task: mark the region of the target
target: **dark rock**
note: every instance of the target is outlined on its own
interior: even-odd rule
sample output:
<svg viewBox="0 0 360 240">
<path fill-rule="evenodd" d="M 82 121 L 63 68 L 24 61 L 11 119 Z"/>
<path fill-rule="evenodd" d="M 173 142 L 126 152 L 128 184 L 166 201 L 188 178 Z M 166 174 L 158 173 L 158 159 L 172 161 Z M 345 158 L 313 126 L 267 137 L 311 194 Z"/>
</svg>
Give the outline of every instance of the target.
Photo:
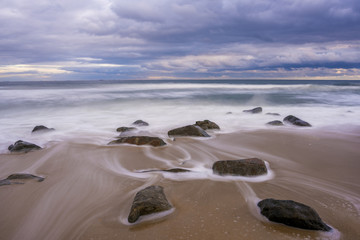
<svg viewBox="0 0 360 240">
<path fill-rule="evenodd" d="M 165 193 L 164 195 L 163 187 L 159 186 L 150 186 L 138 192 L 135 197 L 128 217 L 128 222 L 133 223 L 137 221 L 140 216 L 156 213 L 168 210 L 170 210 L 172 207 L 166 198 Z"/>
<path fill-rule="evenodd" d="M 136 128 L 134 127 L 120 127 L 115 130 L 118 132 L 122 132 L 120 133 L 125 132 L 136 130 Z"/>
<path fill-rule="evenodd" d="M 134 122 L 133 121 L 132 125 L 141 126 L 148 126 L 150 125 L 146 122 L 142 120 L 138 120 Z"/>
<path fill-rule="evenodd" d="M 286 117 L 282 120 L 285 122 L 287 122 L 297 126 L 310 127 L 311 127 L 311 123 L 310 125 L 309 123 L 298 118 L 292 115 L 290 115 Z"/>
<path fill-rule="evenodd" d="M 264 161 L 260 159 L 256 158 L 249 158 L 251 159 L 233 160 L 228 160 L 218 161 L 214 163 L 212 168 L 214 174 L 220 175 L 225 176 L 223 175 L 242 176 L 253 176 L 262 175 L 267 173 L 267 169 Z"/>
<path fill-rule="evenodd" d="M 304 229 L 315 230 L 329 231 L 332 229 L 323 222 L 315 210 L 308 206 L 291 200 L 284 200 L 266 199 L 259 202 L 258 205 L 261 211 L 261 214 L 268 218 L 271 221 L 284 224 L 290 226 Z"/>
<path fill-rule="evenodd" d="M 42 148 L 32 143 L 27 142 L 20 140 L 18 140 L 18 141 L 8 147 L 8 150 L 11 152 L 22 152 L 26 153 L 30 151 L 37 150 L 41 149 Z"/>
<path fill-rule="evenodd" d="M 171 136 L 187 136 L 206 137 L 210 137 L 201 127 L 193 125 L 189 125 L 187 126 L 186 126 L 178 128 L 168 131 L 168 135 Z"/>
<path fill-rule="evenodd" d="M 200 127 L 204 130 L 211 129 L 220 129 L 220 128 L 217 124 L 213 122 L 208 120 L 203 120 L 205 121 L 196 121 L 195 125 L 196 125 Z"/>
<path fill-rule="evenodd" d="M 233 113 L 232 112 L 228 112 L 225 114 L 229 115 Z"/>
<path fill-rule="evenodd" d="M 147 170 L 141 171 L 142 173 L 151 172 L 164 172 L 177 173 L 190 172 L 190 170 L 186 169 L 178 168 L 174 168 L 173 169 L 169 169 L 161 170 L 163 169 L 156 170 L 158 169 L 151 170 Z"/>
<path fill-rule="evenodd" d="M 53 128 L 49 128 L 45 126 L 41 125 L 37 125 L 39 126 L 35 126 L 33 130 L 32 129 L 32 133 L 37 132 L 46 132 L 52 131 L 56 130 Z"/>
<path fill-rule="evenodd" d="M 281 115 L 278 113 L 266 113 L 266 115 L 279 116 Z"/>
<path fill-rule="evenodd" d="M 262 107 L 256 107 L 256 108 L 248 110 L 244 110 L 243 112 L 255 114 L 256 113 L 261 113 L 262 111 Z"/>
<path fill-rule="evenodd" d="M 110 146 L 112 144 L 125 144 L 123 143 L 138 145 L 150 145 L 155 147 L 162 146 L 166 145 L 166 143 L 161 139 L 157 137 L 141 136 L 131 136 L 129 137 L 121 137 L 116 140 L 109 142 Z"/>
<path fill-rule="evenodd" d="M 267 125 L 278 126 L 283 126 L 284 125 L 282 121 L 276 120 L 274 121 L 268 122 Z"/>
<path fill-rule="evenodd" d="M 29 180 L 33 179 L 38 181 L 39 182 L 45 181 L 43 177 L 36 176 L 31 174 L 21 173 L 15 173 L 17 174 L 12 174 L 5 179 L 1 180 L 0 181 L 0 186 L 4 185 L 19 184 L 23 184 L 23 182 L 17 182 L 13 180 Z"/>
</svg>

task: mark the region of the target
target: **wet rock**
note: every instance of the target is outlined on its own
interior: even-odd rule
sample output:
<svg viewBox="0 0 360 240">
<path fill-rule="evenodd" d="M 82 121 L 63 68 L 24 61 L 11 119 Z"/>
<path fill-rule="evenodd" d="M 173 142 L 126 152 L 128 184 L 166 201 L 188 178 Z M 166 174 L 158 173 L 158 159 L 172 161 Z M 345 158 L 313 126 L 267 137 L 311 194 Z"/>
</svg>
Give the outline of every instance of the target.
<svg viewBox="0 0 360 240">
<path fill-rule="evenodd" d="M 129 144 L 140 145 L 150 145 L 156 147 L 163 146 L 167 144 L 161 139 L 157 137 L 141 136 L 131 136 L 129 137 L 121 137 L 116 140 L 109 142 L 109 145 L 116 144 L 125 144 L 125 143 Z"/>
<path fill-rule="evenodd" d="M 141 171 L 142 173 L 151 172 L 164 172 L 177 173 L 190 172 L 190 170 L 181 168 L 174 168 L 172 169 L 161 169 L 147 170 Z"/>
<path fill-rule="evenodd" d="M 36 176 L 31 174 L 21 173 L 15 173 L 17 174 L 12 174 L 7 177 L 6 179 L 0 180 L 0 186 L 4 185 L 19 184 L 23 184 L 23 182 L 18 182 L 15 180 L 29 180 L 33 179 L 38 181 L 39 182 L 45 181 L 43 177 Z"/>
<path fill-rule="evenodd" d="M 304 229 L 313 230 L 329 231 L 332 229 L 323 222 L 315 210 L 308 206 L 291 200 L 282 200 L 268 199 L 264 199 L 257 204 L 261 211 L 261 214 L 268 218 L 271 221 L 284 224 L 290 226 Z"/>
<path fill-rule="evenodd" d="M 118 132 L 122 132 L 120 133 L 136 130 L 136 128 L 134 127 L 120 127 L 115 130 Z"/>
<path fill-rule="evenodd" d="M 279 116 L 281 115 L 278 113 L 266 113 L 266 115 Z"/>
<path fill-rule="evenodd" d="M 262 111 L 262 107 L 256 107 L 256 108 L 248 110 L 244 110 L 243 112 L 255 114 L 257 113 L 261 113 Z"/>
<path fill-rule="evenodd" d="M 234 114 L 232 112 L 228 112 L 226 113 L 227 115 Z"/>
<path fill-rule="evenodd" d="M 200 127 L 204 130 L 211 129 L 220 129 L 220 127 L 214 122 L 207 120 L 203 120 L 205 121 L 196 121 L 195 125 Z"/>
<path fill-rule="evenodd" d="M 45 126 L 41 125 L 38 125 L 37 127 L 36 125 L 32 131 L 32 133 L 48 132 L 56 130 L 53 128 L 49 128 Z"/>
<path fill-rule="evenodd" d="M 41 149 L 42 148 L 32 143 L 30 143 L 25 141 L 19 140 L 18 141 L 8 147 L 8 150 L 11 152 L 22 152 L 26 153 L 30 151 L 37 150 Z"/>
<path fill-rule="evenodd" d="M 282 121 L 276 120 L 274 121 L 268 122 L 267 125 L 278 126 L 283 126 L 284 125 Z"/>
<path fill-rule="evenodd" d="M 267 169 L 264 161 L 260 159 L 256 158 L 249 158 L 251 159 L 233 160 L 226 160 L 218 161 L 214 163 L 212 169 L 213 169 L 213 173 L 219 175 L 223 176 L 227 175 L 238 176 L 253 176 L 262 175 L 267 173 Z"/>
<path fill-rule="evenodd" d="M 282 120 L 285 122 L 298 126 L 307 127 L 311 127 L 311 123 L 310 125 L 309 123 L 298 118 L 292 115 L 290 115 L 286 117 Z"/>
<path fill-rule="evenodd" d="M 161 186 L 150 186 L 138 192 L 135 197 L 128 217 L 128 223 L 132 223 L 136 222 L 139 218 L 141 216 L 164 211 L 169 210 L 173 207 L 171 205 L 168 201 Z"/>
<path fill-rule="evenodd" d="M 134 122 L 133 121 L 132 125 L 141 126 L 148 126 L 150 125 L 146 122 L 142 120 L 138 120 Z"/>
<path fill-rule="evenodd" d="M 178 128 L 168 131 L 168 135 L 171 136 L 186 136 L 205 137 L 210 137 L 201 127 L 193 125 L 189 125 L 187 126 L 186 126 Z"/>
</svg>

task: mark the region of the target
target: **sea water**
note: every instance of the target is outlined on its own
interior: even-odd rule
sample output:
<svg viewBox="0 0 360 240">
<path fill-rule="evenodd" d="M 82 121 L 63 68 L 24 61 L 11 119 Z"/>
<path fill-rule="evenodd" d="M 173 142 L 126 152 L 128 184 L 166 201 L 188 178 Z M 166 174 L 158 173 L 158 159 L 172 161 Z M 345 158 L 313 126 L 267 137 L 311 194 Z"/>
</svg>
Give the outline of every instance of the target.
<svg viewBox="0 0 360 240">
<path fill-rule="evenodd" d="M 312 124 L 313 128 L 319 128 L 331 131 L 343 131 L 360 125 L 360 81 L 312 81 L 278 80 L 236 80 L 186 81 L 182 80 L 170 81 L 147 81 L 93 81 L 33 82 L 0 82 L 0 153 L 6 152 L 9 145 L 20 139 L 32 142 L 42 146 L 50 145 L 59 141 L 68 140 L 80 141 L 98 144 L 105 144 L 118 135 L 116 128 L 123 126 L 130 126 L 134 121 L 141 119 L 149 123 L 149 127 L 141 127 L 140 130 L 150 135 L 167 138 L 167 131 L 173 128 L 196 123 L 195 121 L 208 119 L 217 123 L 221 128 L 220 133 L 227 133 L 236 131 L 269 128 L 266 123 L 273 120 L 281 120 L 288 115 L 294 115 Z M 57 130 L 44 134 L 31 134 L 32 129 L 37 125 L 43 125 Z M 264 112 L 258 114 L 243 113 L 243 110 L 261 106 Z M 281 116 L 268 115 L 265 113 L 277 113 Z M 284 128 L 296 128 L 291 125 Z"/>
</svg>

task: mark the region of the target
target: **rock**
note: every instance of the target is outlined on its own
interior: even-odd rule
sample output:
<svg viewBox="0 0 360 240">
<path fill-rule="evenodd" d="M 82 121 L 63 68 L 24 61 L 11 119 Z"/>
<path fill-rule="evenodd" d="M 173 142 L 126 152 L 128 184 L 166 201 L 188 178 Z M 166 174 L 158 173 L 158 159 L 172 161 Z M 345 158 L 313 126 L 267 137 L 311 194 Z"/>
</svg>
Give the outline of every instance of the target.
<svg viewBox="0 0 360 240">
<path fill-rule="evenodd" d="M 213 122 L 208 120 L 203 120 L 205 121 L 196 121 L 195 125 L 196 125 L 200 127 L 204 130 L 211 129 L 220 129 L 220 128 L 217 124 Z"/>
<path fill-rule="evenodd" d="M 225 176 L 223 175 L 242 176 L 253 176 L 262 175 L 267 173 L 267 169 L 264 161 L 260 159 L 256 158 L 249 158 L 251 159 L 233 160 L 226 160 L 218 161 L 214 163 L 212 169 L 213 169 L 213 173 L 218 175 Z"/>
<path fill-rule="evenodd" d="M 186 126 L 178 128 L 168 131 L 168 135 L 171 136 L 187 136 L 206 137 L 210 137 L 201 127 L 193 125 L 189 125 L 187 126 Z"/>
<path fill-rule="evenodd" d="M 282 121 L 276 120 L 274 121 L 268 122 L 267 125 L 278 126 L 283 126 L 284 125 Z"/>
<path fill-rule="evenodd" d="M 234 114 L 232 112 L 228 112 L 226 113 L 227 115 Z"/>
<path fill-rule="evenodd" d="M 37 132 L 46 132 L 52 131 L 56 130 L 53 128 L 49 128 L 45 126 L 41 125 L 37 125 L 39 126 L 35 126 L 33 130 L 32 129 L 32 133 Z"/>
<path fill-rule="evenodd" d="M 146 122 L 142 120 L 138 120 L 134 122 L 133 121 L 132 125 L 141 126 L 148 126 L 150 125 Z"/>
<path fill-rule="evenodd" d="M 163 187 L 159 186 L 150 186 L 138 192 L 135 197 L 128 217 L 128 222 L 133 223 L 137 221 L 140 216 L 156 213 L 168 210 L 172 208 L 171 204 L 167 200 L 163 190 Z"/>
<path fill-rule="evenodd" d="M 22 152 L 26 153 L 30 151 L 42 149 L 42 148 L 32 143 L 26 142 L 27 141 L 18 140 L 18 141 L 8 147 L 8 150 L 11 152 Z"/>
<path fill-rule="evenodd" d="M 262 111 L 262 107 L 256 107 L 256 108 L 248 110 L 244 110 L 243 112 L 255 114 L 257 113 L 261 113 Z"/>
<path fill-rule="evenodd" d="M 36 176 L 31 174 L 21 173 L 15 173 L 17 174 L 12 174 L 7 177 L 6 179 L 0 180 L 0 186 L 4 185 L 19 184 L 23 184 L 23 182 L 17 182 L 13 180 L 27 180 L 34 179 L 40 182 L 44 181 L 44 178 L 42 177 Z"/>
<path fill-rule="evenodd" d="M 282 120 L 285 122 L 287 122 L 297 126 L 310 127 L 311 127 L 311 123 L 310 125 L 309 123 L 298 118 L 292 115 L 290 115 L 286 117 Z"/>
<path fill-rule="evenodd" d="M 266 115 L 279 116 L 281 115 L 278 113 L 266 113 Z"/>
<path fill-rule="evenodd" d="M 315 210 L 308 206 L 291 200 L 282 200 L 268 199 L 264 199 L 257 204 L 261 211 L 261 214 L 268 218 L 271 221 L 284 224 L 290 226 L 305 229 L 314 230 L 329 231 L 332 229 L 323 222 Z"/>
<path fill-rule="evenodd" d="M 164 172 L 177 173 L 190 172 L 190 170 L 186 169 L 178 168 L 174 168 L 172 169 L 167 169 L 161 170 L 163 169 L 156 170 L 158 169 L 151 170 L 147 170 L 141 171 L 142 173 L 151 172 Z"/>
<path fill-rule="evenodd" d="M 114 144 L 125 144 L 123 143 L 138 145 L 150 145 L 156 147 L 163 146 L 167 144 L 161 139 L 157 137 L 141 136 L 131 136 L 129 137 L 121 137 L 116 140 L 109 142 L 109 145 Z"/>
<path fill-rule="evenodd" d="M 120 133 L 125 132 L 136 130 L 136 128 L 134 127 L 120 127 L 115 130 L 118 132 L 122 132 Z"/>
</svg>

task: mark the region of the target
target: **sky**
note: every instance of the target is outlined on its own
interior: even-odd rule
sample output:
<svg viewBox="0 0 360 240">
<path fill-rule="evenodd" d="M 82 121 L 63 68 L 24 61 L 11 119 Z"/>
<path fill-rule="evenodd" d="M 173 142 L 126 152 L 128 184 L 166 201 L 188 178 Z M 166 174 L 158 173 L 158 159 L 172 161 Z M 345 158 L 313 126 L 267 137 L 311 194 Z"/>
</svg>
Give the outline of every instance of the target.
<svg viewBox="0 0 360 240">
<path fill-rule="evenodd" d="M 360 80 L 360 0 L 130 0 L 0 0 L 0 81 L 66 80 L 177 79 L 339 79 Z"/>
</svg>

